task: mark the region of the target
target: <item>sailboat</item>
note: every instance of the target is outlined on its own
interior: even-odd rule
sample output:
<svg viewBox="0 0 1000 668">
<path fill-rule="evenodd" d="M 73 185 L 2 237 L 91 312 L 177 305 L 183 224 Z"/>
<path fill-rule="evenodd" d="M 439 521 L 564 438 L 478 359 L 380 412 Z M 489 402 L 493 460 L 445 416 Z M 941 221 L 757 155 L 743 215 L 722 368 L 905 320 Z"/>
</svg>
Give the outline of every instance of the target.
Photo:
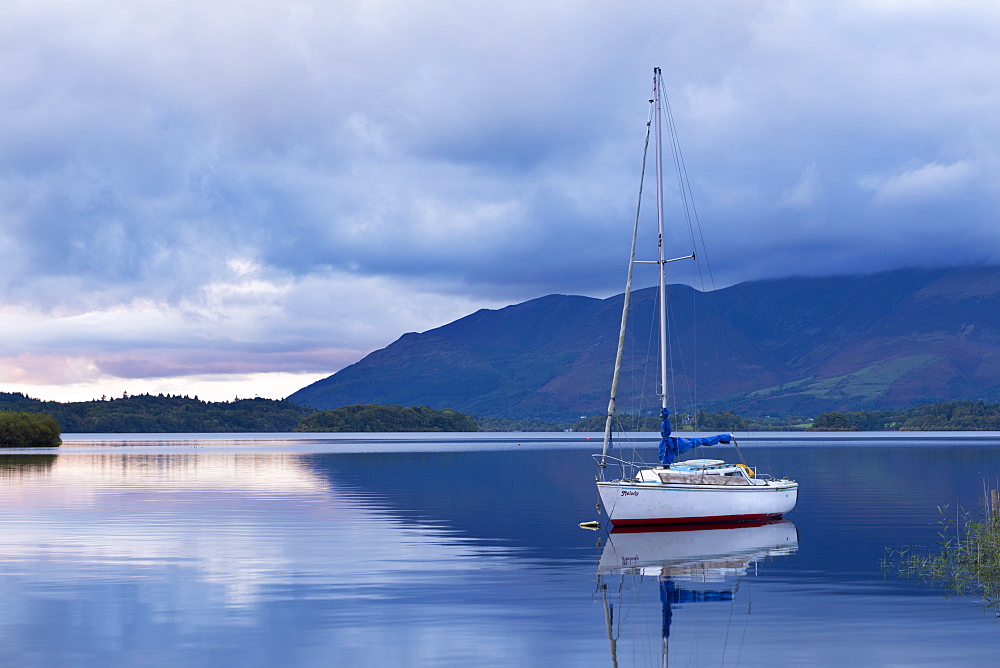
<svg viewBox="0 0 1000 668">
<path fill-rule="evenodd" d="M 676 461 L 680 455 L 696 447 L 735 443 L 731 433 L 698 438 L 673 437 L 668 402 L 666 263 L 694 258 L 694 254 L 668 260 L 664 246 L 664 214 L 662 175 L 661 102 L 662 76 L 660 68 L 654 68 L 651 114 L 655 131 L 656 192 L 657 209 L 658 259 L 645 262 L 658 264 L 659 344 L 659 383 L 661 431 L 658 465 L 622 461 L 608 455 L 616 409 L 616 395 L 622 360 L 634 265 L 645 261 L 635 259 L 638 230 L 638 215 L 633 233 L 619 339 L 602 452 L 598 457 L 599 474 L 597 484 L 602 506 L 614 526 L 746 521 L 780 517 L 794 508 L 799 484 L 786 478 L 776 479 L 742 463 L 732 464 L 716 459 L 696 459 Z M 606 479 L 608 459 L 616 460 L 621 466 L 622 478 Z"/>
</svg>

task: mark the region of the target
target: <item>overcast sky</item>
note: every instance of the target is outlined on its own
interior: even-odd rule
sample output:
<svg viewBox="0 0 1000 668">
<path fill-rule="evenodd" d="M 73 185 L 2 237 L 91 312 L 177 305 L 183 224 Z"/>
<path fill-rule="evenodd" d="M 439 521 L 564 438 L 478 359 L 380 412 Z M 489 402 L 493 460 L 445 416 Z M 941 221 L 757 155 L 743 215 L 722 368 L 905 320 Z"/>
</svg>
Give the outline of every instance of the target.
<svg viewBox="0 0 1000 668">
<path fill-rule="evenodd" d="M 993 2 L 877 1 L 476 2 L 347 0 L 123 0 L 107 2 L 10 0 L 0 8 L 0 389 L 58 401 L 161 391 L 218 399 L 252 396 L 281 398 L 411 331 L 424 331 L 484 307 L 494 308 L 555 292 L 605 297 L 621 291 L 653 66 L 662 67 L 709 253 L 719 286 L 756 278 L 865 272 L 900 267 L 997 262 L 1000 249 L 1000 5 Z"/>
</svg>

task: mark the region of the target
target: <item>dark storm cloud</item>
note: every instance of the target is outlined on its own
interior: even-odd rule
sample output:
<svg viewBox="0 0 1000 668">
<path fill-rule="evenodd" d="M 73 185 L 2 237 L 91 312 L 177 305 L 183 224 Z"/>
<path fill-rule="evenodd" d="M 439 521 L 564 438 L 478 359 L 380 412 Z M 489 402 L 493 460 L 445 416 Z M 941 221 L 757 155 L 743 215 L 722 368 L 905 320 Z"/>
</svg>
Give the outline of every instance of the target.
<svg viewBox="0 0 1000 668">
<path fill-rule="evenodd" d="M 106 334 L 123 312 L 171 320 L 171 328 L 137 328 L 152 348 L 254 351 L 254 336 L 315 366 L 310 350 L 369 350 L 410 329 L 425 329 L 474 309 L 556 292 L 604 295 L 620 291 L 653 66 L 662 65 L 700 217 L 719 283 L 792 274 L 820 274 L 999 260 L 1000 84 L 1000 12 L 990 3 L 854 2 L 576 3 L 559 7 L 516 2 L 489 7 L 436 2 L 196 3 L 181 0 L 101 6 L 75 2 L 20 3 L 0 9 L 0 296 L 28 333 L 30 318 L 58 317 L 59 336 L 8 337 L 3 354 L 75 350 L 91 358 L 132 344 Z M 155 360 L 157 369 L 188 369 L 193 352 Z M 77 318 L 90 312 L 107 324 L 79 327 Z"/>
</svg>

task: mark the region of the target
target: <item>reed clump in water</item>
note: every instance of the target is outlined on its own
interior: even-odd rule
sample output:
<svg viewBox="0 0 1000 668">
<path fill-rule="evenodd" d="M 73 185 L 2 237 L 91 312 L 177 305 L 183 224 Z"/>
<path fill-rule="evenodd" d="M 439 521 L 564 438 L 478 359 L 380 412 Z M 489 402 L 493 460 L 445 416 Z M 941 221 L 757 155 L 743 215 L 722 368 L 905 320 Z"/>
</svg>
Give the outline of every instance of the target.
<svg viewBox="0 0 1000 668">
<path fill-rule="evenodd" d="M 988 608 L 1000 617 L 1000 493 L 995 488 L 984 495 L 983 512 L 977 515 L 961 510 L 952 519 L 948 506 L 937 508 L 942 515 L 939 549 L 931 554 L 922 553 L 911 547 L 898 550 L 887 548 L 887 555 L 882 564 L 884 572 L 894 570 L 904 578 L 917 579 L 933 584 L 943 584 L 947 589 L 960 595 L 982 596 Z"/>
</svg>

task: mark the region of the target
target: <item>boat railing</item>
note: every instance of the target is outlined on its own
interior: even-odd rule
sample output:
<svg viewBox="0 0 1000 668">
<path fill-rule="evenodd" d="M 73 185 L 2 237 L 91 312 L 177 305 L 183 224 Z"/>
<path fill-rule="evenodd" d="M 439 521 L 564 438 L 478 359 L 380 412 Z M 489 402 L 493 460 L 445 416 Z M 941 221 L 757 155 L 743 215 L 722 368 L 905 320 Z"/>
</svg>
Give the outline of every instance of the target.
<svg viewBox="0 0 1000 668">
<path fill-rule="evenodd" d="M 591 455 L 597 462 L 602 472 L 601 479 L 604 479 L 603 472 L 607 465 L 606 462 L 609 461 L 621 467 L 622 471 L 622 479 L 631 478 L 635 478 L 638 471 L 643 468 L 651 468 L 656 465 L 643 462 L 638 462 L 625 460 L 608 455 L 596 454 Z M 628 470 L 628 474 L 626 476 L 626 470 Z"/>
</svg>

